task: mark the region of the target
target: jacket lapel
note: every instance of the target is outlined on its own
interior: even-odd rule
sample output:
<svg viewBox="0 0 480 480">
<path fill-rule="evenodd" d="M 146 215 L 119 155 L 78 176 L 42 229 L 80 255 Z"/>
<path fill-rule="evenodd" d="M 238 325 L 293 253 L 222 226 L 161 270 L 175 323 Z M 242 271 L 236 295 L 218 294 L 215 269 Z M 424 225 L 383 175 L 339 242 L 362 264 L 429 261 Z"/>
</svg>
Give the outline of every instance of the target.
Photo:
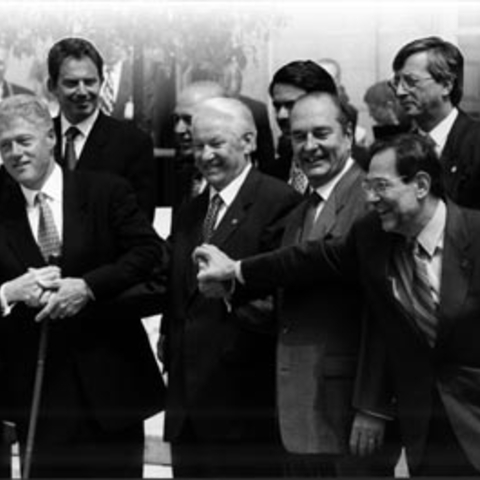
<svg viewBox="0 0 480 480">
<path fill-rule="evenodd" d="M 362 173 L 361 169 L 355 163 L 351 168 L 350 167 L 337 184 L 326 202 L 319 216 L 314 229 L 313 234 L 315 238 L 322 238 L 332 231 L 336 224 L 338 217 L 348 201 L 351 201 L 350 196 L 351 190 L 354 184 Z"/>
<path fill-rule="evenodd" d="M 218 226 L 214 232 L 211 239 L 211 243 L 215 245 L 220 246 L 226 242 L 229 237 L 233 234 L 242 223 L 247 214 L 248 210 L 254 201 L 260 180 L 260 176 L 256 170 L 252 168 L 246 178 L 237 195 L 221 220 Z"/>
<path fill-rule="evenodd" d="M 79 167 L 84 167 L 93 163 L 97 160 L 98 152 L 102 151 L 109 138 L 109 125 L 108 120 L 102 112 L 100 112 L 91 130 L 85 143 L 84 147 L 78 160 Z"/>
<path fill-rule="evenodd" d="M 0 213 L 0 217 L 4 226 L 5 239 L 14 256 L 15 256 L 25 269 L 32 267 L 40 267 L 46 264 L 34 237 L 28 219 L 26 210 L 25 199 L 19 187 L 12 180 L 8 179 L 5 184 L 1 202 L 2 206 Z"/>
<path fill-rule="evenodd" d="M 438 317 L 437 348 L 447 339 L 449 330 L 454 326 L 455 319 L 465 300 L 467 294 L 473 268 L 473 261 L 469 254 L 469 248 L 472 243 L 463 214 L 457 206 L 449 202 L 447 208 L 447 217 L 444 241 L 440 294 L 440 303 L 438 309 Z"/>
<path fill-rule="evenodd" d="M 190 241 L 187 251 L 191 253 L 196 247 L 202 243 L 202 236 L 203 222 L 207 212 L 209 200 L 209 191 L 208 188 L 199 196 L 192 200 L 192 210 L 189 215 L 189 222 L 190 228 L 188 232 L 189 241 Z M 186 279 L 185 280 L 189 297 L 191 298 L 193 294 L 197 291 L 197 268 L 191 258 L 184 259 L 187 263 L 185 270 Z"/>
</svg>

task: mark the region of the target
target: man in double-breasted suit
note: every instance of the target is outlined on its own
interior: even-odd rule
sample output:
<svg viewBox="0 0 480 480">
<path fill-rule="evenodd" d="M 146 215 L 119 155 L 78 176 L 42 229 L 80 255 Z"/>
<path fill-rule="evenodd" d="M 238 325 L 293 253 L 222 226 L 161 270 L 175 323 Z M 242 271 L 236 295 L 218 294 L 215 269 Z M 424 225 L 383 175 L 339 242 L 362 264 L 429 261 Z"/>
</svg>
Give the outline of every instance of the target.
<svg viewBox="0 0 480 480">
<path fill-rule="evenodd" d="M 333 280 L 323 284 L 320 293 L 317 285 L 280 290 L 278 302 L 277 393 L 278 414 L 282 440 L 287 452 L 287 471 L 295 476 L 392 474 L 397 459 L 393 453 L 388 465 L 386 457 L 381 463 L 377 455 L 370 457 L 382 444 L 388 407 L 378 411 L 380 402 L 376 396 L 381 387 L 363 393 L 365 401 L 374 394 L 367 412 L 355 412 L 352 407 L 354 384 L 358 365 L 361 340 L 363 300 L 358 289 L 341 281 Z M 309 180 L 310 199 L 306 199 L 288 215 L 282 245 L 286 246 L 308 240 L 325 238 L 338 240 L 345 237 L 355 221 L 366 213 L 366 204 L 361 183 L 364 176 L 362 169 L 351 157 L 353 128 L 344 105 L 333 93 L 308 93 L 295 102 L 290 115 L 291 134 L 293 151 L 299 166 Z M 379 362 L 370 368 L 369 373 L 376 385 L 383 380 L 383 364 Z M 369 457 L 365 461 L 350 455 L 350 437 L 353 451 Z M 375 436 L 375 444 L 369 445 L 367 435 Z"/>
<path fill-rule="evenodd" d="M 164 404 L 164 386 L 134 303 L 122 304 L 119 299 L 128 289 L 148 280 L 154 266 L 166 262 L 164 245 L 137 206 L 134 193 L 128 183 L 116 176 L 86 172 L 63 172 L 54 160 L 55 134 L 47 106 L 31 95 L 17 95 L 0 103 L 0 149 L 9 178 L 3 182 L 0 203 L 0 296 L 3 317 L 0 323 L 0 359 L 2 379 L 1 417 L 16 423 L 22 456 L 25 451 L 40 332 L 46 319 L 50 317 L 49 338 L 31 473 L 32 477 L 142 477 L 144 444 L 143 420 L 161 410 Z M 58 266 L 45 266 L 54 255 Z"/>
<path fill-rule="evenodd" d="M 377 146 L 374 150 L 365 185 L 368 202 L 376 211 L 355 224 L 343 243 L 310 242 L 238 263 L 228 260 L 210 245 L 199 250 L 197 260 L 203 262 L 203 269 L 199 276 L 201 280 L 226 280 L 235 276 L 252 288 L 268 288 L 275 284 L 286 285 L 327 280 L 341 275 L 345 280 L 360 285 L 374 315 L 375 325 L 370 340 L 378 338 L 386 343 L 402 437 L 411 475 L 451 476 L 478 475 L 480 468 L 480 429 L 479 402 L 480 360 L 477 346 L 480 278 L 478 236 L 480 232 L 480 217 L 477 212 L 460 208 L 452 203 L 444 201 L 441 168 L 431 142 L 418 135 L 404 135 Z"/>
<path fill-rule="evenodd" d="M 251 165 L 250 156 L 255 147 L 255 125 L 249 108 L 238 100 L 229 98 L 211 98 L 197 105 L 193 118 L 193 146 L 197 166 L 208 183 L 208 188 L 200 195 L 181 206 L 174 220 L 171 239 L 173 247 L 169 288 L 170 301 L 162 321 L 162 341 L 166 342 L 163 358 L 168 374 L 168 389 L 165 425 L 165 439 L 171 442 L 173 475 L 181 477 L 252 477 L 279 476 L 280 446 L 275 417 L 275 339 L 268 299 L 253 305 L 248 299 L 258 296 L 243 289 L 236 293 L 244 298 L 240 307 L 230 308 L 228 301 L 206 299 L 198 292 L 196 278 L 197 268 L 191 261 L 191 253 L 206 237 L 236 257 L 268 250 L 279 244 L 280 234 L 279 222 L 298 201 L 298 193 L 282 182 L 259 173 Z M 218 215 L 213 216 L 210 205 L 214 205 L 217 193 L 221 199 Z"/>
<path fill-rule="evenodd" d="M 60 115 L 55 120 L 55 129 L 58 141 L 56 147 L 56 159 L 61 166 L 79 170 L 104 171 L 120 175 L 130 182 L 137 196 L 138 203 L 149 219 L 153 219 L 156 202 L 156 190 L 157 180 L 153 152 L 153 142 L 149 136 L 129 122 L 117 120 L 102 113 L 99 108 L 101 86 L 103 82 L 103 60 L 96 47 L 86 40 L 79 38 L 65 38 L 56 43 L 50 50 L 48 58 L 48 69 L 49 73 L 48 88 L 55 95 L 60 107 Z M 68 130 L 75 126 L 76 131 L 73 142 L 76 159 L 75 166 L 66 165 Z"/>
</svg>

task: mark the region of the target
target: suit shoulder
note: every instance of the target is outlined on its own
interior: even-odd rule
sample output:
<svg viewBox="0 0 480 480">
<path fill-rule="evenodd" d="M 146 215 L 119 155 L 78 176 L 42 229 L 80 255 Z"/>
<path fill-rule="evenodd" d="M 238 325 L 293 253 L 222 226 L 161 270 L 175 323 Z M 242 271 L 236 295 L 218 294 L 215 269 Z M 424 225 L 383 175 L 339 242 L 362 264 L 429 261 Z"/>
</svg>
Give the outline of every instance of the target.
<svg viewBox="0 0 480 480">
<path fill-rule="evenodd" d="M 302 196 L 289 185 L 284 181 L 272 176 L 262 173 L 257 170 L 255 171 L 258 176 L 262 194 L 272 196 L 283 196 L 295 198 L 299 201 L 302 199 Z"/>
<path fill-rule="evenodd" d="M 129 182 L 118 174 L 111 172 L 101 171 L 77 170 L 72 174 L 75 182 L 83 189 L 103 191 L 116 188 L 131 189 Z"/>
<path fill-rule="evenodd" d="M 136 125 L 129 121 L 121 120 L 104 115 L 101 120 L 104 125 L 108 130 L 113 131 L 124 139 L 133 139 L 141 141 L 151 141 L 150 137 L 147 133 L 136 126 Z"/>
</svg>

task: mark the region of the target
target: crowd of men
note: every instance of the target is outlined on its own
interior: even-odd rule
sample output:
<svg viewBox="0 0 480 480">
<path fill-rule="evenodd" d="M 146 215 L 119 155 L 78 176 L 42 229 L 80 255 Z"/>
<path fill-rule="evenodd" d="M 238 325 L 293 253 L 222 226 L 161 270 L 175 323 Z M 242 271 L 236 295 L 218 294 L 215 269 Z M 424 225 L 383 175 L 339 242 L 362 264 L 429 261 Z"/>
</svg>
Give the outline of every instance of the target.
<svg viewBox="0 0 480 480">
<path fill-rule="evenodd" d="M 0 102 L 0 307 L 0 417 L 7 432 L 14 426 L 19 443 L 22 473 L 27 477 L 73 478 L 142 477 L 144 442 L 143 420 L 165 409 L 164 437 L 171 445 L 173 477 L 276 477 L 393 476 L 403 447 L 410 476 L 476 476 L 480 470 L 480 360 L 475 336 L 480 310 L 479 234 L 480 126 L 458 107 L 462 98 L 464 59 L 458 48 L 438 37 L 426 37 L 409 42 L 394 56 L 392 80 L 375 89 L 389 97 L 377 140 L 368 152 L 356 141 L 357 115 L 338 80 L 314 60 L 294 60 L 275 71 L 268 89 L 280 133 L 275 157 L 261 158 L 257 145 L 272 145 L 272 131 L 265 127 L 264 108 L 232 87 L 237 72 L 229 70 L 228 85 L 207 77 L 195 80 L 178 94 L 173 120 L 177 147 L 171 181 L 174 193 L 172 228 L 168 239 L 159 238 L 152 226 L 157 190 L 152 139 L 131 123 L 112 118 L 103 108 L 104 60 L 93 44 L 81 38 L 64 38 L 53 45 L 48 56 L 48 88 L 58 102 L 60 113 L 53 119 L 45 102 L 27 92 L 14 93 Z M 162 314 L 157 356 L 166 375 L 162 378 L 141 322 L 147 299 L 155 312 Z M 0 454 L 1 476 L 10 477 L 9 445 L 5 434 Z M 372 103 L 381 94 L 368 93 Z"/>
</svg>

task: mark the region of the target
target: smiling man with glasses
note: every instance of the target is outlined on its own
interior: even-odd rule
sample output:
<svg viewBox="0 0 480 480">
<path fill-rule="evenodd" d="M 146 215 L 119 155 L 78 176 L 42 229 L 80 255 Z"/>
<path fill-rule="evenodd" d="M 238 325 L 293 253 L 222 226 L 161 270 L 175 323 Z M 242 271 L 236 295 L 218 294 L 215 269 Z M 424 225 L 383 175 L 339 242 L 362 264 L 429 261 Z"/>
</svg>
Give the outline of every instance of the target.
<svg viewBox="0 0 480 480">
<path fill-rule="evenodd" d="M 477 476 L 480 471 L 480 352 L 478 348 L 480 305 L 477 298 L 480 287 L 480 242 L 480 212 L 461 208 L 444 198 L 441 168 L 432 144 L 421 135 L 408 134 L 374 145 L 367 175 L 367 201 L 375 211 L 357 221 L 341 241 L 333 238 L 299 243 L 265 254 L 237 261 L 231 259 L 212 245 L 203 245 L 195 251 L 196 260 L 202 262 L 203 267 L 198 276 L 199 288 L 207 294 L 213 291 L 209 282 L 236 279 L 245 289 L 281 287 L 302 290 L 315 285 L 320 296 L 328 282 L 341 281 L 360 290 L 369 306 L 372 321 L 367 339 L 370 353 L 381 345 L 386 346 L 401 435 L 411 476 Z M 362 398 L 354 397 L 355 404 Z M 318 318 L 324 319 L 323 311 Z"/>
<path fill-rule="evenodd" d="M 412 41 L 401 48 L 393 60 L 394 76 L 389 83 L 405 112 L 419 133 L 429 136 L 435 144 L 435 148 L 443 168 L 445 185 L 448 196 L 461 205 L 473 208 L 480 208 L 480 195 L 476 192 L 480 179 L 480 134 L 479 125 L 458 107 L 463 95 L 464 60 L 461 52 L 456 46 L 438 37 L 427 37 Z"/>
</svg>

